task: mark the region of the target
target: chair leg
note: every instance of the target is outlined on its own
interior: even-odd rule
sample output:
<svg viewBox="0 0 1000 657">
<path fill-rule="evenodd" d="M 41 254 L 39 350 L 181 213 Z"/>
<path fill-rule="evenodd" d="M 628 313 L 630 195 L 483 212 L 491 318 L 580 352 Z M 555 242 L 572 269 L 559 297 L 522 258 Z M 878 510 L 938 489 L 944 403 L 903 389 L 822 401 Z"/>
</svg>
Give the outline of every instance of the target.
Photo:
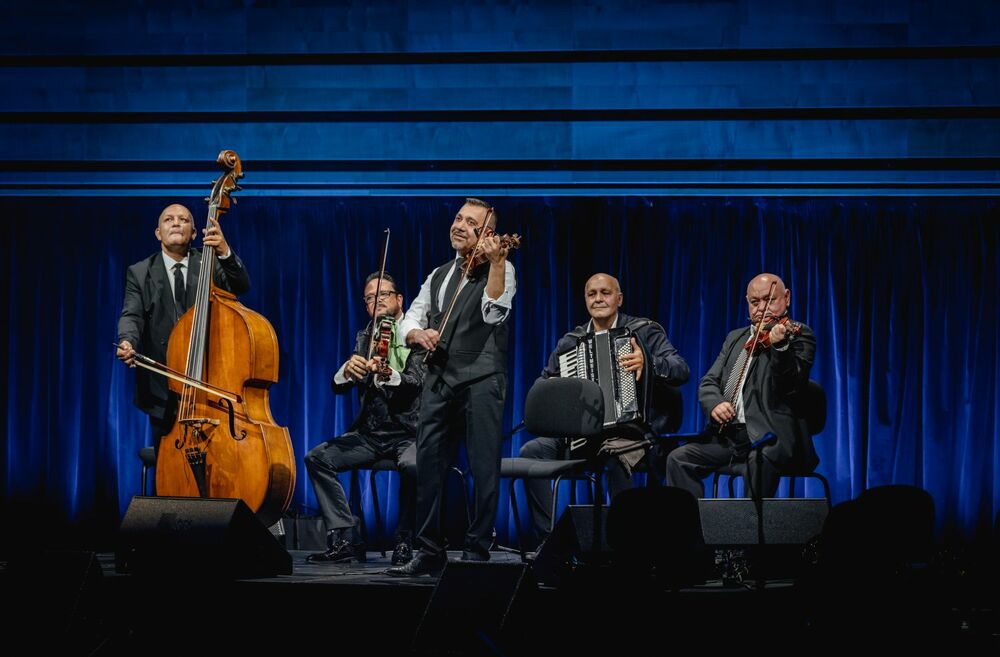
<svg viewBox="0 0 1000 657">
<path fill-rule="evenodd" d="M 822 485 L 824 489 L 824 494 L 828 507 L 828 509 L 832 507 L 832 498 L 831 494 L 829 481 L 822 475 L 814 472 L 811 476 L 813 476 L 821 481 Z"/>
<path fill-rule="evenodd" d="M 794 492 L 796 481 L 796 477 L 792 476 L 793 477 L 789 477 L 789 489 L 788 498 L 794 498 L 795 496 Z"/>
<path fill-rule="evenodd" d="M 376 538 L 379 542 L 381 556 L 386 557 L 385 544 L 385 531 L 377 491 L 376 470 L 369 470 L 369 483 L 372 499 L 376 525 Z"/>
<path fill-rule="evenodd" d="M 359 479 L 358 470 L 352 468 L 351 473 L 350 487 L 351 491 L 349 500 L 353 500 L 352 511 L 357 514 L 359 531 L 363 542 L 368 543 L 368 535 L 361 497 L 360 483 Z"/>
<path fill-rule="evenodd" d="M 738 475 L 729 474 L 727 484 L 728 494 L 730 498 L 735 498 L 735 481 Z"/>
<path fill-rule="evenodd" d="M 522 562 L 526 561 L 526 553 L 524 546 L 523 530 L 520 520 L 515 488 L 517 479 L 512 477 L 509 483 L 509 497 L 518 539 L 518 548 Z"/>
<path fill-rule="evenodd" d="M 142 496 L 147 496 L 148 467 L 144 463 L 141 472 L 141 477 L 142 481 L 141 486 Z"/>
<path fill-rule="evenodd" d="M 717 472 L 713 473 L 712 492 L 712 498 L 718 498 L 718 490 L 720 474 Z"/>
<path fill-rule="evenodd" d="M 550 515 L 550 519 L 549 536 L 554 531 L 554 527 L 556 523 L 556 513 L 558 506 L 559 487 L 563 479 L 563 475 L 559 475 L 555 480 L 553 489 L 551 510 Z M 576 496 L 571 491 L 571 504 Z"/>
</svg>

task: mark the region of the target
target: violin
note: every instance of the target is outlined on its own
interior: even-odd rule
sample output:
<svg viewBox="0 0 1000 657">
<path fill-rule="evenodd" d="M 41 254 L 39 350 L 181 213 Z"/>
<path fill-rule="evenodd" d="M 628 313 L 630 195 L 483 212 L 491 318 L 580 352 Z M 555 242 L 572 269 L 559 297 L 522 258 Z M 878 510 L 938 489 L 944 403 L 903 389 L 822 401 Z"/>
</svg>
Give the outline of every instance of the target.
<svg viewBox="0 0 1000 657">
<path fill-rule="evenodd" d="M 771 348 L 770 332 L 774 327 L 780 324 L 786 327 L 786 340 L 789 340 L 801 333 L 801 324 L 793 321 L 787 314 L 777 318 L 769 324 L 765 324 L 759 327 L 758 331 L 747 340 L 743 347 L 746 350 L 752 355 L 756 355 Z"/>
<path fill-rule="evenodd" d="M 510 250 L 520 248 L 523 237 L 516 233 L 510 235 L 506 234 L 497 235 L 492 227 L 487 226 L 484 228 L 476 229 L 475 233 L 480 240 L 494 236 L 498 237 L 501 248 Z M 478 243 L 471 259 L 471 265 L 468 267 L 466 275 L 471 276 L 474 269 L 488 261 L 487 257 L 479 248 Z M 480 234 L 485 230 L 485 235 Z"/>
<path fill-rule="evenodd" d="M 374 358 L 379 358 L 378 367 L 374 374 L 377 380 L 385 382 L 391 378 L 392 371 L 388 358 L 392 335 L 395 328 L 395 320 L 389 316 L 384 316 L 376 319 L 374 314 L 377 310 L 379 300 L 381 296 L 381 287 L 385 274 L 387 255 L 391 233 L 388 228 L 384 230 L 385 238 L 380 260 L 380 266 L 373 311 L 372 331 L 370 337 L 367 358 L 370 362 Z"/>
<path fill-rule="evenodd" d="M 389 364 L 389 350 L 393 333 L 395 329 L 395 322 L 390 316 L 382 316 L 379 321 L 376 332 L 375 345 L 372 356 L 378 359 L 378 368 L 375 373 L 378 380 L 385 382 L 391 378 L 392 370 Z"/>
</svg>

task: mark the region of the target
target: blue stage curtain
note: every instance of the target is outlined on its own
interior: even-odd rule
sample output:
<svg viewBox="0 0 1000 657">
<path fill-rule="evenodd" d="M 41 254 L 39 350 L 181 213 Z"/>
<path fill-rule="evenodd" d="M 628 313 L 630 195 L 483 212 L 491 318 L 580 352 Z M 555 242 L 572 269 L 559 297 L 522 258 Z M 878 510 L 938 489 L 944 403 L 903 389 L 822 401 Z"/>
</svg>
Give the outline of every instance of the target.
<svg viewBox="0 0 1000 657">
<path fill-rule="evenodd" d="M 559 336 L 586 319 L 581 290 L 589 274 L 605 270 L 621 279 L 625 312 L 658 320 L 692 368 L 692 380 L 685 387 L 684 431 L 697 431 L 705 421 L 696 400 L 697 382 L 716 356 L 726 332 L 745 321 L 744 285 L 762 269 L 782 275 L 792 291 L 791 316 L 812 326 L 819 342 L 813 374 L 828 394 L 829 420 L 816 442 L 823 473 L 831 480 L 835 501 L 849 499 L 867 487 L 890 483 L 916 484 L 930 491 L 937 502 L 939 526 L 970 532 L 987 526 L 1000 506 L 1000 326 L 997 319 L 1000 220 L 996 199 L 876 198 L 871 199 L 558 197 L 496 199 L 502 231 L 525 235 L 524 249 L 512 257 L 520 283 L 514 302 L 506 427 L 520 419 L 525 395 Z M 152 230 L 165 201 L 146 198 L 8 198 L 0 201 L 9 232 L 0 251 L 8 295 L 1 316 L 5 358 L 2 491 L 7 504 L 45 506 L 53 515 L 107 538 L 140 485 L 137 449 L 149 442 L 146 418 L 131 405 L 133 374 L 114 359 L 113 347 L 126 267 L 158 249 Z M 346 429 L 357 409 L 357 398 L 332 395 L 330 376 L 349 354 L 355 332 L 366 319 L 360 298 L 362 278 L 375 268 L 384 228 L 393 230 L 388 264 L 409 304 L 432 267 L 450 258 L 447 229 L 461 198 L 267 198 L 246 196 L 222 222 L 227 238 L 252 273 L 252 289 L 242 301 L 271 319 L 281 344 L 280 382 L 272 388 L 271 407 L 278 422 L 288 426 L 299 462 L 294 504 L 316 507 L 301 458 L 308 449 Z M 380 478 L 380 493 L 390 526 L 396 522 L 396 475 Z M 505 486 L 496 527 L 501 541 L 515 540 Z M 504 455 L 514 455 L 529 437 L 521 432 L 505 443 Z M 203 224 L 204 203 L 180 198 Z M 365 484 L 364 503 L 370 515 L 370 494 Z"/>
</svg>

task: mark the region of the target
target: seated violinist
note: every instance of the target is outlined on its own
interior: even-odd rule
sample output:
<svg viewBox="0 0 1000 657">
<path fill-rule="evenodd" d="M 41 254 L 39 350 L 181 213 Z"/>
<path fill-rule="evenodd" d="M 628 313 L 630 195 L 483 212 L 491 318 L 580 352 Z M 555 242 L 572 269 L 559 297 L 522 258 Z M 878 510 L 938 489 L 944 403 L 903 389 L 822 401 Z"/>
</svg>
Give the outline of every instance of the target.
<svg viewBox="0 0 1000 657">
<path fill-rule="evenodd" d="M 794 397 L 806 389 L 816 347 L 815 337 L 810 327 L 789 320 L 787 314 L 791 294 L 779 277 L 764 272 L 749 282 L 746 296 L 751 325 L 735 329 L 729 333 L 715 362 L 699 383 L 698 399 L 710 422 L 702 441 L 689 443 L 672 451 L 667 458 L 667 478 L 669 484 L 689 490 L 698 498 L 704 495 L 703 479 L 711 473 L 729 465 L 749 464 L 750 478 L 747 483 L 755 497 L 774 497 L 782 470 L 789 468 L 814 468 L 818 461 L 801 407 Z M 762 459 L 751 458 L 751 445 L 765 437 L 772 432 L 777 438 L 763 445 Z"/>
<path fill-rule="evenodd" d="M 366 548 L 358 532 L 358 520 L 352 513 L 338 474 L 360 467 L 367 467 L 382 459 L 395 460 L 400 472 L 400 513 L 396 547 L 392 556 L 393 565 L 408 562 L 412 555 L 412 538 L 415 513 L 416 451 L 415 440 L 424 370 L 422 357 L 410 357 L 410 349 L 400 343 L 396 335 L 396 322 L 402 318 L 403 295 L 397 291 L 394 279 L 387 273 L 382 276 L 380 286 L 378 273 L 372 273 L 365 281 L 363 300 L 373 322 L 357 333 L 354 353 L 333 376 L 332 386 L 335 394 L 344 394 L 356 387 L 360 393 L 361 411 L 347 432 L 312 449 L 305 455 L 305 465 L 314 488 L 328 534 L 328 550 L 308 556 L 307 561 L 335 563 L 366 560 Z M 375 341 L 370 338 L 373 324 L 376 332 Z M 379 346 L 387 353 L 381 356 Z"/>
</svg>

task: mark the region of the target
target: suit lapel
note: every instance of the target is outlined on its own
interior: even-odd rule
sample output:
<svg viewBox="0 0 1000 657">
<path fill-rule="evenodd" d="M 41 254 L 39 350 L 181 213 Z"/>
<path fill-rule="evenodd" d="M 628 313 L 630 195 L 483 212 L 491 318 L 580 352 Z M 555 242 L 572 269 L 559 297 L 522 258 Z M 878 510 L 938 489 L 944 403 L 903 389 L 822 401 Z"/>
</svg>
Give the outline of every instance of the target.
<svg viewBox="0 0 1000 657">
<path fill-rule="evenodd" d="M 157 299 L 164 309 L 175 309 L 175 305 L 172 293 L 172 288 L 169 281 L 163 259 L 162 253 L 157 252 L 152 258 L 149 268 L 149 274 L 152 285 L 152 298 Z"/>
</svg>

